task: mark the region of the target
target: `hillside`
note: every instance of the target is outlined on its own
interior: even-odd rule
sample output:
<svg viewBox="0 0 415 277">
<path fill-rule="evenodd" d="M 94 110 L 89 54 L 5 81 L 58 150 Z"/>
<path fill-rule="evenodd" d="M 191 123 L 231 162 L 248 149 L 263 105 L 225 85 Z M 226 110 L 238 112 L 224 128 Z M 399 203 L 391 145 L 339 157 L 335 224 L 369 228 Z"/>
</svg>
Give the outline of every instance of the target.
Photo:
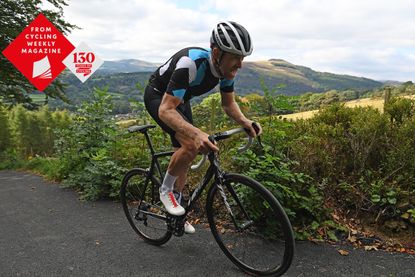
<svg viewBox="0 0 415 277">
<path fill-rule="evenodd" d="M 160 64 L 148 62 L 140 60 L 132 59 L 124 59 L 126 60 L 110 61 L 105 61 L 104 63 L 97 71 L 98 74 L 106 74 L 121 73 L 144 72 L 154 72 L 157 67 L 161 65 Z"/>
<path fill-rule="evenodd" d="M 256 92 L 262 93 L 261 83 L 260 80 L 263 79 L 267 87 L 271 89 L 280 83 L 286 86 L 277 92 L 289 95 L 299 95 L 309 92 L 321 92 L 333 89 L 338 90 L 344 90 L 348 89 L 360 91 L 368 90 L 381 87 L 384 83 L 364 78 L 328 73 L 318 72 L 306 67 L 292 64 L 283 60 L 272 59 L 267 61 L 249 62 L 245 62 L 242 68 L 236 78 L 235 89 L 239 95 L 245 95 L 249 93 Z M 142 101 L 142 92 L 136 87 L 136 83 L 145 84 L 153 71 L 157 68 L 158 64 L 145 62 L 138 60 L 128 59 L 130 60 L 110 61 L 106 61 L 102 67 L 93 74 L 85 83 L 81 83 L 73 74 L 66 70 L 58 77 L 61 81 L 67 84 L 66 94 L 73 104 L 77 104 L 83 100 L 87 99 L 94 87 L 102 88 L 107 87 L 110 92 L 114 95 L 116 102 L 117 112 L 121 113 L 129 111 L 129 100 Z M 69 106 L 61 101 L 52 100 L 50 105 L 55 106 L 70 108 Z M 200 101 L 203 98 L 199 97 L 196 101 Z"/>
<path fill-rule="evenodd" d="M 345 102 L 344 104 L 345 106 L 350 108 L 359 107 L 372 107 L 382 112 L 383 111 L 384 103 L 384 99 L 382 98 L 361 98 L 363 99 L 359 99 Z M 320 111 L 318 110 L 309 110 L 311 111 L 307 111 L 289 114 L 283 115 L 282 114 L 281 118 L 293 120 L 302 119 L 307 119 L 311 118 Z M 406 95 L 408 96 L 403 96 L 404 98 L 411 99 L 415 99 L 415 95 Z"/>
<path fill-rule="evenodd" d="M 238 73 L 236 80 L 236 89 L 241 95 L 254 91 L 261 91 L 260 79 L 263 79 L 267 87 L 271 88 L 278 84 L 283 84 L 286 86 L 278 91 L 287 95 L 298 95 L 307 92 L 321 92 L 333 89 L 338 90 L 345 90 L 349 89 L 356 90 L 368 90 L 382 86 L 382 82 L 372 80 L 366 78 L 315 71 L 307 67 L 296 65 L 280 59 L 271 59 L 266 61 L 248 62 L 244 62 L 243 66 Z M 144 61 L 131 59 L 126 60 L 112 61 L 106 61 L 96 74 L 101 75 L 109 75 L 121 73 L 126 73 L 147 72 L 149 76 L 160 64 L 152 63 Z M 128 81 L 132 75 L 117 75 L 116 79 L 120 81 L 125 77 L 126 79 L 126 85 L 130 85 Z"/>
<path fill-rule="evenodd" d="M 246 92 L 258 90 L 259 83 L 259 79 L 263 78 L 266 85 L 271 88 L 277 84 L 284 84 L 286 86 L 278 91 L 287 95 L 298 95 L 307 92 L 321 92 L 333 89 L 338 90 L 345 90 L 349 89 L 356 90 L 368 90 L 381 87 L 384 83 L 366 78 L 322 72 L 318 72 L 306 67 L 292 64 L 286 61 L 279 59 L 272 59 L 267 61 L 249 62 L 245 62 L 237 77 L 236 83 L 238 87 L 239 92 Z"/>
<path fill-rule="evenodd" d="M 121 73 L 115 73 L 111 74 L 103 72 L 97 72 L 84 83 L 82 83 L 71 73 L 67 69 L 57 78 L 61 81 L 68 85 L 64 93 L 71 102 L 70 104 L 65 103 L 61 100 L 52 99 L 49 103 L 51 107 L 65 108 L 73 111 L 77 105 L 83 101 L 88 100 L 94 88 L 108 89 L 114 100 L 114 111 L 117 113 L 127 113 L 131 111 L 130 101 L 136 101 L 143 102 L 143 92 L 137 88 L 137 84 L 145 84 L 147 81 L 151 73 L 149 72 Z M 36 100 L 40 102 L 40 98 Z"/>
</svg>

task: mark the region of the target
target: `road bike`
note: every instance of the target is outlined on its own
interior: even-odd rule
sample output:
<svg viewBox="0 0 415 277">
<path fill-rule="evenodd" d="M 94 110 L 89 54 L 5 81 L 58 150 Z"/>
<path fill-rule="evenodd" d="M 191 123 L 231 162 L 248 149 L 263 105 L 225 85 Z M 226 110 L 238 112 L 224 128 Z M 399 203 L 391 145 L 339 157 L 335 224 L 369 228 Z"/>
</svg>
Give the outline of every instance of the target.
<svg viewBox="0 0 415 277">
<path fill-rule="evenodd" d="M 201 168 L 207 159 L 210 163 L 200 183 L 183 205 L 185 209 L 185 214 L 181 216 L 173 216 L 167 213 L 159 198 L 159 188 L 164 177 L 160 164 L 159 158 L 171 156 L 174 151 L 155 153 L 148 131 L 156 126 L 152 125 L 130 126 L 127 130 L 131 133 L 139 132 L 145 136 L 151 155 L 151 162 L 148 168 L 134 168 L 127 172 L 123 179 L 120 191 L 120 197 L 125 214 L 132 228 L 146 242 L 155 245 L 161 245 L 169 241 L 172 235 L 179 236 L 184 235 L 184 224 L 189 213 L 194 208 L 195 203 L 207 188 L 206 213 L 211 232 L 223 252 L 235 265 L 248 274 L 259 276 L 278 276 L 287 271 L 293 261 L 295 242 L 291 224 L 283 208 L 271 192 L 258 182 L 244 175 L 226 172 L 220 167 L 219 158 L 219 153 L 211 151 L 201 159 L 197 165 L 191 167 L 195 170 Z M 212 142 L 224 140 L 239 133 L 246 133 L 245 129 L 239 128 L 213 134 L 209 138 Z M 245 151 L 251 144 L 253 139 L 248 136 L 248 142 L 245 146 L 238 148 L 240 152 Z"/>
</svg>

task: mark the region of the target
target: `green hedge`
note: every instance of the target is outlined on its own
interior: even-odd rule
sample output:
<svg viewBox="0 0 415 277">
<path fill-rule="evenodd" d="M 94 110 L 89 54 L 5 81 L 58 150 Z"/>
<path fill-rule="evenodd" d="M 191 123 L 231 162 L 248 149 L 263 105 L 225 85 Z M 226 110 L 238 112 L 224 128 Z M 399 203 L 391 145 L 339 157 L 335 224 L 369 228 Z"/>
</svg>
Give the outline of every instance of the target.
<svg viewBox="0 0 415 277">
<path fill-rule="evenodd" d="M 289 158 L 298 162 L 294 170 L 310 175 L 316 183 L 326 184 L 321 188 L 326 200 L 345 211 L 349 211 L 354 216 L 370 216 L 372 221 L 380 223 L 392 219 L 398 220 L 402 218 L 408 222 L 415 222 L 412 211 L 415 206 L 415 122 L 413 101 L 406 99 L 393 99 L 385 108 L 385 114 L 373 108 L 347 108 L 341 105 L 334 105 L 323 110 L 312 119 L 295 122 L 288 139 L 287 153 Z"/>
<path fill-rule="evenodd" d="M 415 223 L 415 121 L 413 100 L 391 98 L 385 107 L 385 114 L 371 108 L 347 108 L 341 105 L 333 105 L 324 109 L 312 119 L 289 122 L 271 116 L 255 117 L 257 110 L 264 108 L 254 103 L 256 97 L 251 97 L 251 103 L 242 103 L 242 109 L 262 124 L 264 131 L 263 138 L 264 150 L 257 145 L 241 156 L 235 153 L 236 144 L 241 140 L 237 138 L 221 145 L 221 162 L 224 168 L 251 176 L 265 185 L 282 203 L 294 225 L 299 237 L 324 236 L 335 240 L 334 230 L 342 228 L 331 219 L 332 209 L 340 209 L 354 217 L 368 217 L 373 221 L 381 223 L 391 219 L 400 221 L 408 227 Z M 105 91 L 96 89 L 91 101 L 84 103 L 75 114 L 49 111 L 46 107 L 36 112 L 26 111 L 21 105 L 9 110 L 0 107 L 0 154 L 2 158 L 0 167 L 23 167 L 46 173 L 52 178 L 63 181 L 64 185 L 77 189 L 85 199 L 117 198 L 122 175 L 132 167 L 147 167 L 149 160 L 149 153 L 143 136 L 127 134 L 125 129 L 118 127 L 111 116 L 112 104 L 111 96 Z M 204 130 L 222 130 L 236 127 L 233 123 L 223 117 L 218 95 L 211 95 L 194 108 L 194 117 L 205 119 L 197 121 Z M 161 151 L 170 149 L 170 139 L 158 128 L 151 131 L 155 148 Z M 147 115 L 141 115 L 137 120 L 137 124 L 153 123 Z M 191 176 L 189 181 L 195 186 L 200 173 Z M 208 112 L 213 112 L 209 120 L 205 120 Z"/>
</svg>

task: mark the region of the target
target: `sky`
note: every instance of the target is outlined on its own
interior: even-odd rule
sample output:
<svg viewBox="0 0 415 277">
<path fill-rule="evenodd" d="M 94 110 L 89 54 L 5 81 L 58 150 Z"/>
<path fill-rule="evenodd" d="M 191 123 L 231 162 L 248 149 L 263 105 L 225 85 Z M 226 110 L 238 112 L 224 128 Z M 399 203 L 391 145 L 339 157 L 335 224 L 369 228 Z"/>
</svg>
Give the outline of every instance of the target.
<svg viewBox="0 0 415 277">
<path fill-rule="evenodd" d="M 64 8 L 64 20 L 83 28 L 79 30 L 74 30 L 67 37 L 76 46 L 83 41 L 98 55 L 105 60 L 136 59 L 152 62 L 163 63 L 176 52 L 184 47 L 193 46 L 208 48 L 211 31 L 218 22 L 228 20 L 240 23 L 248 30 L 252 38 L 254 49 L 253 54 L 244 60 L 251 61 L 274 59 L 283 59 L 294 64 L 306 66 L 318 71 L 346 74 L 380 80 L 415 81 L 415 1 L 411 0 L 230 0 L 223 1 L 209 0 L 202 1 L 135 0 L 67 0 L 69 6 Z"/>
</svg>

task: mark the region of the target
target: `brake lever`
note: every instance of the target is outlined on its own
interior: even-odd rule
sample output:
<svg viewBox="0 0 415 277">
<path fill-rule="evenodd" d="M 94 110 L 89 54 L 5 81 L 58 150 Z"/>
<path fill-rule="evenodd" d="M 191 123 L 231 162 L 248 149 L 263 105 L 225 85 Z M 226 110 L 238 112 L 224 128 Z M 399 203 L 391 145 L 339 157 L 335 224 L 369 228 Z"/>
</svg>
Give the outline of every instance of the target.
<svg viewBox="0 0 415 277">
<path fill-rule="evenodd" d="M 257 139 L 260 146 L 263 151 L 264 147 L 261 141 L 261 136 L 257 136 Z"/>
<path fill-rule="evenodd" d="M 260 130 L 259 127 L 256 122 L 252 122 L 252 126 L 254 129 L 256 133 L 257 134 L 258 134 Z M 261 141 L 261 136 L 259 135 L 257 135 L 257 139 L 259 144 L 259 146 L 260 144 L 262 151 L 264 147 Z"/>
</svg>

